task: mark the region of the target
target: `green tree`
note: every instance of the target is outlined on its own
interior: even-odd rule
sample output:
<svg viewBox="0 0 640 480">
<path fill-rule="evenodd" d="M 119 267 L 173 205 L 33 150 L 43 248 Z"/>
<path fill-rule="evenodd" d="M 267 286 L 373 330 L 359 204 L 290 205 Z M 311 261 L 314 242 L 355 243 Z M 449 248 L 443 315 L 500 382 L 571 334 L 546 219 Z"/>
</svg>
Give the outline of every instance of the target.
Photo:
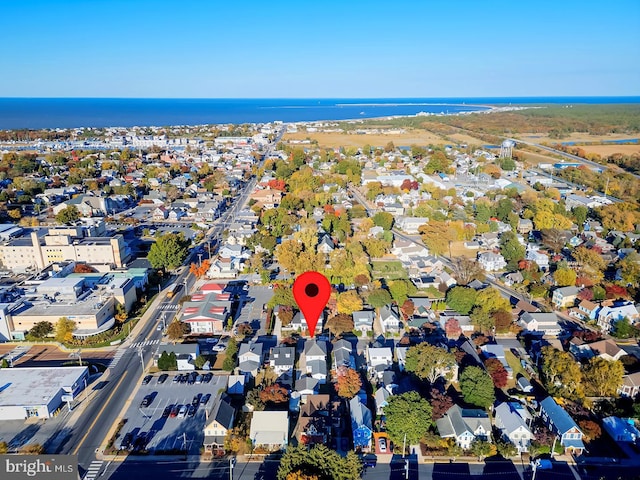
<svg viewBox="0 0 640 480">
<path fill-rule="evenodd" d="M 343 457 L 323 444 L 316 445 L 309 449 L 303 444 L 295 446 L 289 446 L 280 460 L 277 475 L 277 480 L 309 480 L 313 479 L 322 480 L 360 480 L 362 471 L 362 463 L 354 451 L 350 451 Z"/>
<path fill-rule="evenodd" d="M 63 224 L 68 224 L 72 223 L 76 221 L 80 218 L 80 212 L 75 205 L 70 205 L 60 211 L 56 216 L 56 222 Z"/>
<path fill-rule="evenodd" d="M 625 372 L 623 364 L 618 360 L 612 362 L 600 357 L 592 357 L 589 361 L 584 370 L 584 380 L 586 393 L 590 395 L 603 397 L 604 396 L 612 396 L 616 395 L 618 388 L 622 386 L 623 380 L 623 376 Z"/>
<path fill-rule="evenodd" d="M 555 395 L 574 400 L 584 397 L 582 381 L 582 372 L 579 365 L 568 352 L 561 351 L 551 346 L 546 346 L 541 349 L 542 357 L 542 372 L 545 384 L 550 394 Z"/>
<path fill-rule="evenodd" d="M 639 333 L 637 327 L 631 324 L 631 323 L 627 317 L 624 318 L 615 322 L 612 329 L 611 334 L 614 338 L 625 339 L 638 336 Z"/>
<path fill-rule="evenodd" d="M 189 243 L 184 237 L 183 233 L 175 234 L 169 233 L 157 237 L 155 242 L 151 247 L 148 255 L 148 259 L 151 265 L 155 269 L 161 269 L 165 270 L 178 268 L 187 256 Z"/>
<path fill-rule="evenodd" d="M 453 272 L 453 275 L 457 281 L 458 285 L 464 286 L 476 279 L 482 280 L 485 278 L 483 269 L 477 261 L 463 256 L 455 257 L 451 260 Z"/>
<path fill-rule="evenodd" d="M 475 440 L 471 445 L 470 449 L 472 454 L 476 456 L 481 460 L 488 456 L 490 456 L 497 451 L 497 447 L 486 441 L 482 440 Z"/>
<path fill-rule="evenodd" d="M 7 454 L 9 449 L 8 443 L 5 441 L 0 441 L 0 454 Z"/>
<path fill-rule="evenodd" d="M 475 304 L 489 313 L 492 313 L 498 310 L 507 310 L 511 308 L 509 300 L 502 296 L 500 292 L 496 288 L 488 287 L 479 291 L 476 298 Z"/>
<path fill-rule="evenodd" d="M 164 371 L 171 370 L 177 370 L 177 358 L 174 352 L 167 353 L 166 351 L 163 351 L 159 358 L 157 364 L 159 369 Z"/>
<path fill-rule="evenodd" d="M 62 317 L 56 322 L 55 331 L 55 337 L 56 341 L 62 343 L 71 341 L 73 337 L 72 333 L 76 328 L 76 322 L 71 320 L 66 317 Z"/>
<path fill-rule="evenodd" d="M 640 281 L 640 254 L 633 252 L 622 259 L 618 264 L 620 277 L 625 284 L 637 287 Z"/>
<path fill-rule="evenodd" d="M 194 367 L 195 365 L 196 369 L 202 369 L 205 364 L 206 364 L 207 360 L 207 358 L 206 357 L 202 355 L 198 355 L 195 360 L 194 363 Z"/>
<path fill-rule="evenodd" d="M 464 369 L 459 379 L 459 383 L 465 402 L 484 408 L 488 408 L 492 406 L 495 400 L 495 392 L 493 382 L 489 374 L 479 367 L 474 366 L 470 366 Z"/>
<path fill-rule="evenodd" d="M 375 308 L 380 308 L 386 305 L 391 304 L 392 300 L 391 296 L 388 290 L 382 288 L 378 288 L 370 292 L 367 300 L 370 305 Z"/>
<path fill-rule="evenodd" d="M 451 380 L 453 369 L 457 363 L 453 354 L 442 348 L 434 346 L 426 342 L 423 342 L 409 348 L 406 353 L 405 370 L 432 384 L 441 376 L 447 380 Z"/>
<path fill-rule="evenodd" d="M 525 248 L 519 241 L 515 233 L 510 231 L 502 234 L 500 238 L 500 247 L 501 253 L 507 262 L 509 269 L 515 269 L 519 261 L 525 258 Z"/>
<path fill-rule="evenodd" d="M 586 220 L 586 219 L 588 215 L 588 208 L 583 206 L 577 206 L 572 209 L 572 213 L 574 217 L 576 225 L 577 224 L 582 230 L 582 226 Z"/>
<path fill-rule="evenodd" d="M 468 287 L 456 286 L 448 291 L 446 297 L 446 304 L 452 309 L 464 315 L 468 314 L 471 310 L 476 302 L 477 294 L 476 290 Z"/>
<path fill-rule="evenodd" d="M 430 404 L 426 399 L 422 398 L 418 392 L 413 391 L 404 393 L 400 395 L 394 395 L 389 398 L 388 405 L 384 407 L 384 412 L 386 419 L 386 428 L 391 440 L 396 446 L 401 445 L 406 435 L 406 440 L 408 445 L 413 445 L 418 444 L 434 424 L 432 417 L 432 408 Z"/>
<path fill-rule="evenodd" d="M 53 323 L 46 321 L 42 321 L 35 324 L 29 332 L 30 335 L 36 338 L 42 338 L 46 337 L 53 332 L 54 328 Z"/>
<path fill-rule="evenodd" d="M 230 372 L 233 371 L 236 365 L 236 359 L 238 351 L 238 346 L 237 342 L 234 338 L 230 338 L 225 352 L 225 358 L 223 364 L 223 369 Z"/>
<path fill-rule="evenodd" d="M 385 230 L 389 231 L 392 229 L 394 222 L 394 218 L 392 214 L 388 212 L 378 212 L 372 218 L 375 225 L 381 227 Z"/>
<path fill-rule="evenodd" d="M 402 279 L 390 281 L 389 290 L 393 300 L 399 305 L 401 305 L 407 300 L 408 296 L 416 293 L 417 289 L 410 280 Z"/>
</svg>

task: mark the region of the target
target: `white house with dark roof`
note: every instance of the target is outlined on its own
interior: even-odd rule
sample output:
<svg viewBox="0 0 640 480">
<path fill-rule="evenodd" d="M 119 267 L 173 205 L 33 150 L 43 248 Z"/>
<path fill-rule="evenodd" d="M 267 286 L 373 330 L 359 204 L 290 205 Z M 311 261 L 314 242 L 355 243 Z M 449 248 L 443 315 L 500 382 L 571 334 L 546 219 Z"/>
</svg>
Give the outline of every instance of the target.
<svg viewBox="0 0 640 480">
<path fill-rule="evenodd" d="M 478 254 L 477 260 L 480 265 L 484 270 L 489 272 L 494 271 L 499 271 L 504 269 L 507 264 L 504 258 L 501 254 L 492 252 L 485 252 Z"/>
<path fill-rule="evenodd" d="M 453 438 L 458 446 L 466 450 L 470 448 L 475 439 L 491 442 L 491 422 L 486 411 L 479 409 L 464 409 L 457 405 L 453 405 L 444 416 L 436 421 L 438 432 L 442 438 Z"/>
<path fill-rule="evenodd" d="M 548 336 L 556 336 L 560 334 L 561 330 L 556 313 L 527 312 L 523 312 L 520 316 L 518 323 L 525 330 L 529 332 L 538 332 Z"/>
<path fill-rule="evenodd" d="M 363 310 L 361 311 L 357 311 L 352 314 L 353 319 L 354 323 L 354 330 L 360 331 L 364 334 L 367 334 L 373 330 L 373 324 L 375 312 L 371 310 Z"/>
<path fill-rule="evenodd" d="M 494 414 L 495 426 L 502 432 L 502 437 L 515 445 L 520 454 L 528 451 L 531 442 L 534 438 L 534 434 L 529 427 L 525 419 L 521 415 L 522 409 L 513 408 L 513 404 L 506 402 L 496 405 Z"/>
<path fill-rule="evenodd" d="M 383 332 L 392 331 L 398 331 L 400 328 L 400 315 L 398 310 L 395 305 L 385 305 L 379 309 L 379 316 L 380 322 Z"/>
<path fill-rule="evenodd" d="M 269 365 L 271 366 L 278 377 L 278 382 L 289 385 L 293 385 L 293 374 L 295 362 L 295 348 L 286 346 L 278 346 L 271 349 L 269 357 Z"/>
<path fill-rule="evenodd" d="M 620 302 L 610 306 L 604 306 L 597 312 L 597 325 L 606 333 L 610 332 L 614 327 L 616 322 L 626 318 L 632 323 L 640 320 L 640 314 L 635 306 L 632 302 Z"/>
</svg>

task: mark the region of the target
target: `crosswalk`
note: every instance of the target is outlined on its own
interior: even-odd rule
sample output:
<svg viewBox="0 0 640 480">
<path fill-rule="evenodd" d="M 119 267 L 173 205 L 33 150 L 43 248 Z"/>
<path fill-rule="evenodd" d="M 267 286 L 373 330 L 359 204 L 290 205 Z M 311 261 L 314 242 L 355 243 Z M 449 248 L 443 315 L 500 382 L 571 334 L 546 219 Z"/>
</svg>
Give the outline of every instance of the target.
<svg viewBox="0 0 640 480">
<path fill-rule="evenodd" d="M 141 342 L 137 342 L 130 345 L 129 348 L 135 348 L 147 346 L 151 345 L 155 345 L 160 343 L 160 339 L 157 339 L 153 340 L 149 340 Z"/>
<path fill-rule="evenodd" d="M 88 468 L 83 480 L 95 480 L 95 479 L 98 475 L 101 469 L 104 462 L 96 460 L 97 461 L 92 461 Z"/>
<path fill-rule="evenodd" d="M 179 310 L 180 306 L 181 305 L 175 304 L 164 303 L 159 306 L 158 310 L 163 311 L 175 311 Z"/>
<path fill-rule="evenodd" d="M 125 354 L 126 350 L 121 348 L 116 351 L 116 352 L 109 365 L 110 370 L 111 369 L 115 368 L 115 367 L 123 355 Z"/>
</svg>

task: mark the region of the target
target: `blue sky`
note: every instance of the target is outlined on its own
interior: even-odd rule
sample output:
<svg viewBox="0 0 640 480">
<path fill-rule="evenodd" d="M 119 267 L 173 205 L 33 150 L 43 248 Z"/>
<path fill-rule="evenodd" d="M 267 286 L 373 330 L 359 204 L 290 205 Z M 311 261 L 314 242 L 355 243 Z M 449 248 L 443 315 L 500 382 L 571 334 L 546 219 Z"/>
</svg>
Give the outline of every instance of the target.
<svg viewBox="0 0 640 480">
<path fill-rule="evenodd" d="M 362 1 L 358 0 L 287 1 L 161 0 L 1 0 L 0 9 L 0 97 L 157 97 L 212 98 L 327 97 L 358 98 L 608 95 L 640 95 L 640 2 L 636 0 L 583 1 L 565 0 L 513 0 L 509 1 L 473 0 Z"/>
</svg>

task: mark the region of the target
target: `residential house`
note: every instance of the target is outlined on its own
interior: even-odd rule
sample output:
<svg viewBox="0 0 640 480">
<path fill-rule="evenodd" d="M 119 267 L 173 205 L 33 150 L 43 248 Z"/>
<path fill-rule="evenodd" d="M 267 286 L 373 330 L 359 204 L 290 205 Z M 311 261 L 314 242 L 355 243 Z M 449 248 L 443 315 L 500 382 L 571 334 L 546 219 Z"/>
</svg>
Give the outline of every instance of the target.
<svg viewBox="0 0 640 480">
<path fill-rule="evenodd" d="M 263 449 L 267 451 L 274 451 L 283 449 L 288 445 L 289 423 L 288 411 L 254 411 L 251 420 L 249 436 L 253 447 Z"/>
<path fill-rule="evenodd" d="M 609 333 L 614 327 L 616 322 L 626 318 L 632 323 L 640 320 L 640 315 L 634 304 L 630 302 L 616 302 L 612 305 L 603 306 L 598 312 L 597 317 L 597 323 L 605 333 Z"/>
<path fill-rule="evenodd" d="M 291 386 L 293 385 L 293 376 L 295 361 L 295 348 L 286 346 L 279 346 L 271 348 L 269 359 L 269 363 L 278 377 L 277 382 Z"/>
<path fill-rule="evenodd" d="M 546 271 L 549 267 L 549 258 L 548 254 L 530 245 L 527 247 L 526 258 L 527 260 L 535 262 L 542 270 Z"/>
<path fill-rule="evenodd" d="M 505 274 L 502 278 L 503 283 L 507 286 L 510 287 L 516 284 L 521 284 L 524 280 L 524 278 L 521 272 L 517 271 L 519 272 L 513 272 Z"/>
<path fill-rule="evenodd" d="M 557 434 L 560 438 L 560 444 L 568 451 L 577 455 L 581 454 L 585 447 L 582 439 L 583 433 L 570 415 L 560 406 L 555 401 L 553 397 L 549 396 L 540 402 L 540 416 L 552 433 Z"/>
<path fill-rule="evenodd" d="M 391 348 L 387 347 L 377 348 L 367 347 L 367 363 L 369 374 L 373 377 L 375 377 L 381 380 L 383 372 L 391 367 L 393 363 L 393 354 Z"/>
<path fill-rule="evenodd" d="M 354 448 L 356 450 L 370 451 L 371 446 L 371 440 L 373 431 L 372 418 L 372 414 L 368 407 L 362 402 L 359 396 L 354 396 L 349 402 L 351 422 L 351 426 Z"/>
<path fill-rule="evenodd" d="M 533 391 L 533 387 L 529 381 L 525 376 L 522 375 L 517 378 L 516 383 L 517 387 L 523 392 L 526 393 L 530 393 Z"/>
<path fill-rule="evenodd" d="M 495 358 L 499 360 L 504 367 L 508 374 L 509 379 L 513 377 L 513 371 L 506 359 L 504 347 L 502 344 L 485 344 L 480 347 L 483 355 L 486 359 L 491 358 Z"/>
<path fill-rule="evenodd" d="M 323 384 L 326 383 L 327 373 L 327 346 L 326 342 L 313 339 L 308 339 L 305 343 L 303 358 L 301 360 L 301 364 L 304 363 L 306 373 L 318 381 Z"/>
<path fill-rule="evenodd" d="M 401 216 L 397 218 L 395 223 L 396 227 L 402 230 L 407 234 L 414 235 L 419 233 L 419 227 L 429 222 L 427 217 L 411 217 Z"/>
<path fill-rule="evenodd" d="M 528 451 L 530 443 L 534 439 L 534 435 L 524 418 L 521 416 L 522 408 L 514 408 L 516 405 L 506 402 L 502 402 L 495 407 L 494 418 L 495 416 L 495 425 L 501 432 L 504 439 L 509 441 L 516 446 L 520 454 Z"/>
<path fill-rule="evenodd" d="M 396 305 L 385 305 L 379 309 L 379 317 L 381 326 L 383 332 L 392 331 L 398 331 L 400 328 L 400 315 L 398 309 Z"/>
<path fill-rule="evenodd" d="M 227 393 L 231 395 L 244 395 L 245 391 L 246 377 L 243 375 L 229 375 L 228 378 L 227 389 Z"/>
<path fill-rule="evenodd" d="M 388 404 L 387 399 L 392 395 L 385 387 L 380 387 L 375 391 L 374 395 L 374 399 L 376 407 L 376 412 L 377 416 L 384 415 L 384 409 Z"/>
<path fill-rule="evenodd" d="M 304 332 L 308 329 L 303 313 L 299 311 L 294 316 L 290 324 L 282 329 Z M 324 312 L 320 314 L 315 330 L 315 333 L 318 334 L 322 332 L 324 321 Z"/>
<path fill-rule="evenodd" d="M 634 372 L 636 373 L 628 374 L 623 376 L 623 382 L 622 386 L 618 390 L 618 394 L 624 397 L 635 399 L 640 392 L 640 372 Z"/>
<path fill-rule="evenodd" d="M 517 229 L 517 233 L 524 235 L 528 235 L 532 230 L 533 232 L 533 224 L 532 220 L 528 219 L 519 218 L 518 221 Z"/>
<path fill-rule="evenodd" d="M 205 451 L 213 453 L 215 455 L 222 455 L 225 453 L 224 446 L 224 441 L 227 434 L 233 427 L 235 416 L 235 410 L 225 395 L 217 398 L 215 403 L 209 415 L 204 428 L 204 445 Z"/>
<path fill-rule="evenodd" d="M 497 253 L 489 252 L 484 252 L 479 254 L 478 255 L 478 262 L 483 269 L 488 272 L 497 271 L 503 270 L 506 266 L 506 262 L 504 258 L 501 254 Z"/>
<path fill-rule="evenodd" d="M 547 336 L 556 336 L 561 332 L 561 328 L 558 322 L 558 318 L 555 313 L 527 312 L 522 312 L 518 321 L 519 325 L 523 327 L 524 330 L 531 333 L 537 332 Z"/>
<path fill-rule="evenodd" d="M 362 332 L 364 336 L 373 330 L 373 324 L 375 312 L 371 310 L 364 310 L 360 311 L 355 311 L 352 315 L 354 323 L 354 330 Z"/>
<path fill-rule="evenodd" d="M 324 254 L 328 254 L 332 252 L 335 248 L 335 244 L 332 238 L 328 235 L 323 235 L 318 243 L 317 247 L 317 251 Z"/>
<path fill-rule="evenodd" d="M 439 433 L 442 438 L 454 438 L 457 445 L 466 450 L 470 448 L 473 441 L 477 439 L 491 442 L 491 422 L 486 411 L 479 409 L 464 409 L 457 405 L 453 405 L 444 416 L 436 421 L 436 425 Z"/>
<path fill-rule="evenodd" d="M 553 305 L 557 308 L 565 308 L 574 305 L 577 298 L 577 296 L 581 289 L 577 287 L 573 286 L 568 286 L 555 289 L 553 293 L 552 300 Z"/>
<path fill-rule="evenodd" d="M 250 342 L 240 344 L 237 359 L 238 357 L 238 369 L 240 373 L 254 377 L 257 373 L 261 366 L 263 361 L 263 343 Z"/>
<path fill-rule="evenodd" d="M 299 417 L 293 432 L 293 436 L 299 444 L 310 446 L 317 444 L 327 444 L 329 437 L 331 428 L 330 419 L 332 406 L 330 402 L 330 396 L 327 394 L 320 395 L 316 394 L 307 396 L 305 404 L 300 407 Z"/>
<path fill-rule="evenodd" d="M 399 371 L 402 372 L 405 370 L 406 360 L 406 355 L 409 348 L 410 347 L 404 346 L 397 346 L 395 349 L 396 360 L 397 362 Z"/>
<path fill-rule="evenodd" d="M 348 341 L 344 339 L 340 339 L 333 345 L 333 349 L 332 353 L 333 357 L 333 368 L 336 369 L 340 367 L 345 367 L 355 369 L 356 367 L 355 359 L 352 344 Z"/>
<path fill-rule="evenodd" d="M 579 303 L 577 308 L 581 317 L 585 320 L 595 320 L 597 315 L 597 311 L 599 310 L 600 306 L 599 304 L 592 302 L 588 300 L 581 300 Z"/>
<path fill-rule="evenodd" d="M 157 366 L 157 361 L 160 355 L 165 352 L 168 354 L 174 353 L 177 360 L 177 370 L 184 371 L 195 370 L 195 360 L 200 353 L 199 345 L 198 343 L 190 344 L 160 344 L 158 347 L 156 356 L 154 358 L 154 362 Z"/>
<path fill-rule="evenodd" d="M 625 419 L 613 416 L 609 417 L 602 418 L 602 424 L 604 429 L 615 442 L 633 443 L 635 446 L 640 439 L 640 431 L 635 426 L 633 420 Z"/>
<path fill-rule="evenodd" d="M 610 361 L 614 361 L 618 360 L 627 353 L 622 349 L 611 339 L 604 339 L 599 341 L 588 344 L 587 345 L 591 352 L 591 356 L 596 356 L 604 359 Z"/>
<path fill-rule="evenodd" d="M 314 395 L 318 393 L 319 381 L 313 377 L 305 375 L 299 378 L 295 381 L 294 389 L 294 393 L 291 395 L 297 394 L 294 396 L 299 397 L 300 403 L 305 403 L 306 399 L 309 395 Z"/>
</svg>

